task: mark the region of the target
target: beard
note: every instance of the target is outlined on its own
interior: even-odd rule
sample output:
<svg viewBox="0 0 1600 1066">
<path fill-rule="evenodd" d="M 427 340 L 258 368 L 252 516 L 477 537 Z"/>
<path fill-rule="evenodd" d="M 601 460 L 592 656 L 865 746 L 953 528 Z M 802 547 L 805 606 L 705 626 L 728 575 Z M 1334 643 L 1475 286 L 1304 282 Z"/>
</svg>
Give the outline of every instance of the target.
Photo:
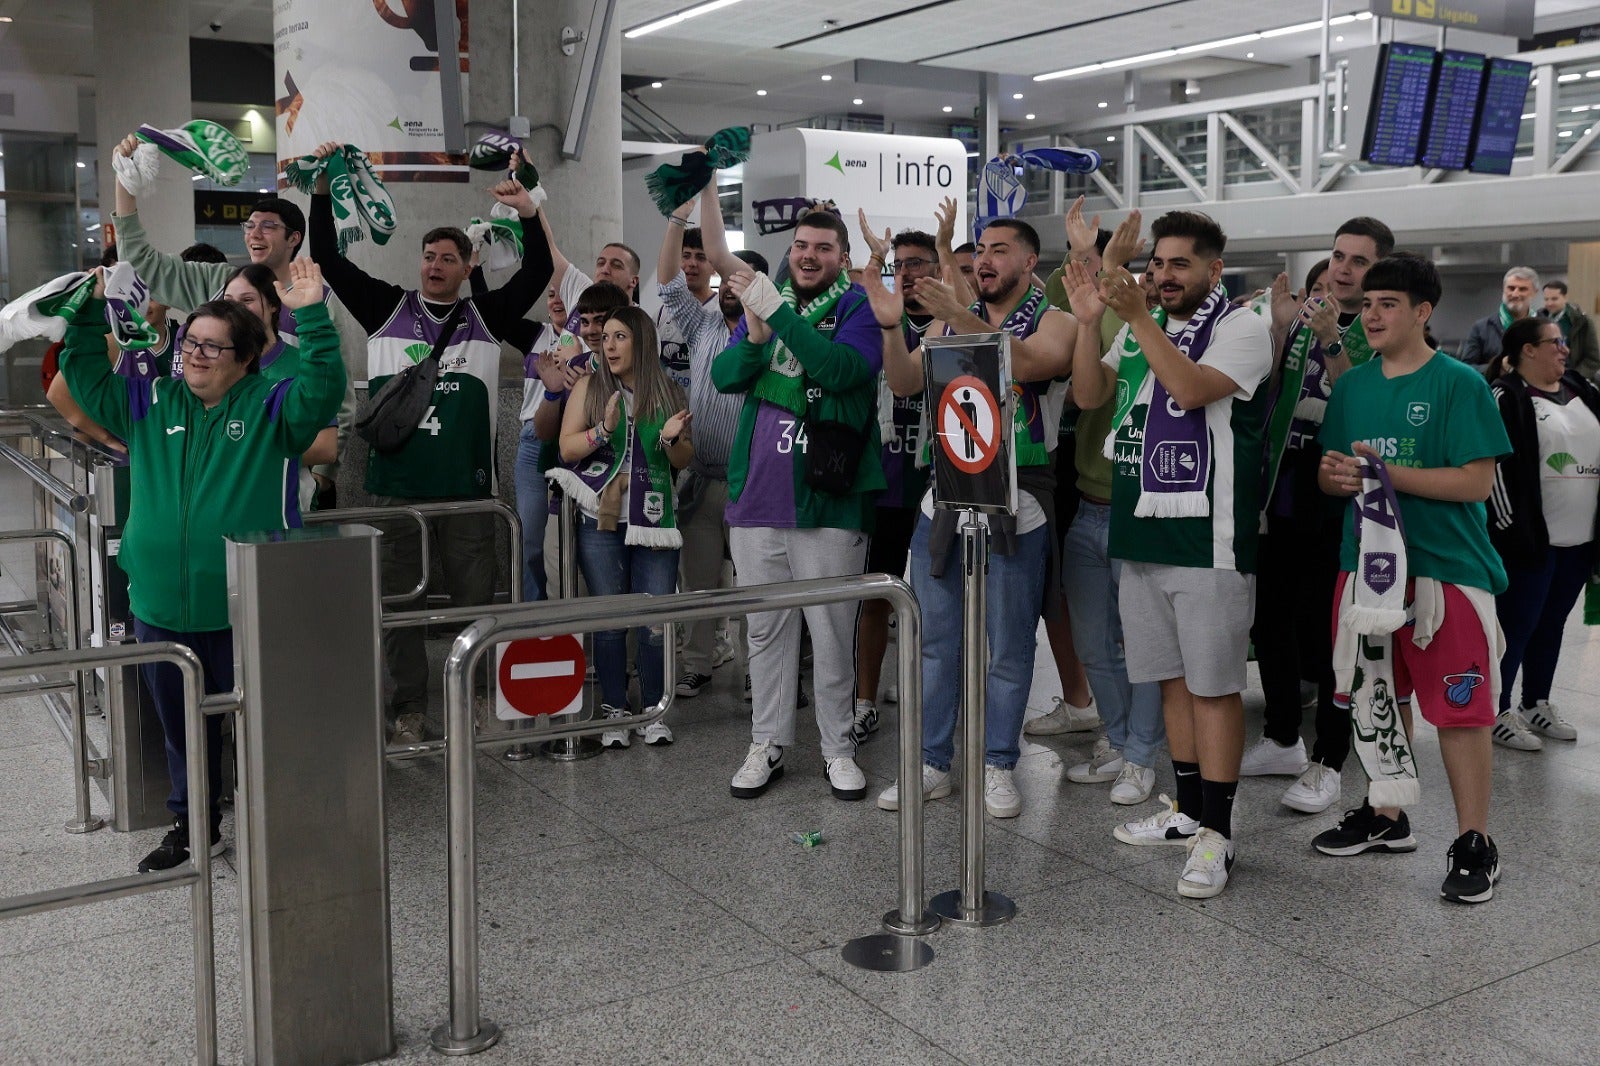
<svg viewBox="0 0 1600 1066">
<path fill-rule="evenodd" d="M 999 275 L 987 282 L 978 277 L 976 287 L 979 295 L 985 303 L 991 303 L 1012 293 L 1020 286 L 1023 281 L 1024 275 L 1020 274 L 1009 276 Z"/>
<path fill-rule="evenodd" d="M 1169 315 L 1181 319 L 1191 317 L 1203 303 L 1214 287 L 1208 281 L 1203 281 L 1193 287 L 1186 287 L 1175 299 L 1164 292 L 1160 293 L 1161 306 L 1166 309 Z"/>
</svg>

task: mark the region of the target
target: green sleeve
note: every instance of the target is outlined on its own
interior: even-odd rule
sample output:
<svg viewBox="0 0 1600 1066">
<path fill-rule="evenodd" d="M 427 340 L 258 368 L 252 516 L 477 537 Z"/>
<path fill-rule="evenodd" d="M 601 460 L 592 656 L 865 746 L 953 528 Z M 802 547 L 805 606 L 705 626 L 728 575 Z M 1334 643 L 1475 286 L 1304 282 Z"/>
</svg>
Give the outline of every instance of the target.
<svg viewBox="0 0 1600 1066">
<path fill-rule="evenodd" d="M 768 320 L 769 325 L 803 367 L 808 378 L 822 388 L 832 392 L 845 392 L 862 386 L 876 379 L 877 371 L 856 347 L 825 338 L 786 304 L 779 307 Z M 874 330 L 878 329 L 875 320 L 871 324 Z M 841 326 L 841 334 L 847 328 Z"/>
<path fill-rule="evenodd" d="M 107 355 L 106 337 L 110 329 L 105 319 L 103 299 L 91 298 L 83 304 L 68 325 L 59 357 L 59 366 L 74 400 L 89 418 L 124 441 L 129 440 L 132 421 L 129 394 L 130 382 L 113 374 Z M 142 383 L 144 387 L 152 387 L 151 383 Z"/>
<path fill-rule="evenodd" d="M 746 336 L 717 355 L 713 360 L 711 367 L 712 383 L 719 392 L 736 393 L 747 391 L 765 367 L 768 360 L 766 345 L 754 343 Z"/>
<path fill-rule="evenodd" d="M 226 263 L 189 263 L 174 254 L 160 252 L 152 248 L 137 212 L 126 216 L 113 216 L 119 258 L 131 264 L 142 280 L 149 286 L 151 295 L 156 301 L 187 313 L 218 296 L 234 268 Z"/>
<path fill-rule="evenodd" d="M 1479 373 L 1460 375 L 1449 398 L 1449 415 L 1446 451 L 1448 466 L 1460 467 L 1479 459 L 1501 456 L 1510 453 L 1512 449 L 1504 423 L 1490 387 Z"/>
<path fill-rule="evenodd" d="M 1051 272 L 1046 281 L 1044 290 L 1048 303 L 1055 308 L 1070 313 L 1071 309 L 1064 282 L 1065 272 L 1065 265 Z"/>
<path fill-rule="evenodd" d="M 294 311 L 299 340 L 299 365 L 295 375 L 288 383 L 274 431 L 287 454 L 300 455 L 337 413 L 344 397 L 347 379 L 340 349 L 339 337 L 325 303 L 315 303 Z"/>
</svg>

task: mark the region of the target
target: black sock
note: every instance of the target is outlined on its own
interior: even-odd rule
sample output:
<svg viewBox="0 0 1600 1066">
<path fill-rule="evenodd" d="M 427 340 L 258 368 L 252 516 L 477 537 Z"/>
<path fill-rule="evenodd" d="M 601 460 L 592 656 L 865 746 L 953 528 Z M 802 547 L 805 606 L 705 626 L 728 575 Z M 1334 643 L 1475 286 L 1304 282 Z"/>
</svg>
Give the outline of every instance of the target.
<svg viewBox="0 0 1600 1066">
<path fill-rule="evenodd" d="M 1178 808 L 1180 812 L 1198 821 L 1203 808 L 1203 800 L 1199 764 L 1195 762 L 1184 762 L 1174 759 L 1172 764 L 1176 775 L 1176 787 Z"/>
<path fill-rule="evenodd" d="M 1200 819 L 1203 828 L 1212 829 L 1224 837 L 1231 839 L 1231 814 L 1238 782 L 1219 782 L 1201 779 L 1200 787 L 1203 797 L 1203 813 Z"/>
</svg>

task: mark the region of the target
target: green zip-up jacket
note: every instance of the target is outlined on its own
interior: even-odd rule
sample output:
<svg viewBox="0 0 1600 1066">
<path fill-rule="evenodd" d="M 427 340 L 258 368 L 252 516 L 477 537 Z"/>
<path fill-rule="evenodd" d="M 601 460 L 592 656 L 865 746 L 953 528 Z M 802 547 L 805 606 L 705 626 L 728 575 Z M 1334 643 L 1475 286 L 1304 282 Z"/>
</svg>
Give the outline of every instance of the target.
<svg viewBox="0 0 1600 1066">
<path fill-rule="evenodd" d="M 840 298 L 832 317 L 814 329 L 791 306 L 780 306 L 767 323 L 803 367 L 808 397 L 807 419 L 840 422 L 859 429 L 866 439 L 850 494 L 835 495 L 813 490 L 804 480 L 804 461 L 797 452 L 794 467 L 795 528 L 833 528 L 872 531 L 875 517 L 874 495 L 887 486 L 881 463 L 881 439 L 877 421 L 877 380 L 882 364 L 881 332 L 859 285 L 852 285 Z M 728 471 L 729 501 L 738 501 L 749 473 L 751 447 L 761 400 L 750 391 L 772 360 L 772 344 L 755 344 L 746 334 L 712 360 L 711 381 L 720 393 L 746 393 L 731 452 Z"/>
<path fill-rule="evenodd" d="M 128 576 L 131 613 L 148 624 L 178 632 L 207 632 L 229 629 L 224 536 L 301 526 L 297 487 L 300 456 L 337 412 L 347 383 L 337 335 L 325 304 L 314 304 L 294 312 L 301 342 L 297 377 L 275 381 L 253 372 L 236 383 L 214 408 L 206 408 L 182 379 L 136 380 L 115 376 L 105 355 L 104 300 L 88 300 L 68 326 L 59 363 L 73 397 L 87 415 L 128 443 L 131 500 L 118 560 Z"/>
</svg>

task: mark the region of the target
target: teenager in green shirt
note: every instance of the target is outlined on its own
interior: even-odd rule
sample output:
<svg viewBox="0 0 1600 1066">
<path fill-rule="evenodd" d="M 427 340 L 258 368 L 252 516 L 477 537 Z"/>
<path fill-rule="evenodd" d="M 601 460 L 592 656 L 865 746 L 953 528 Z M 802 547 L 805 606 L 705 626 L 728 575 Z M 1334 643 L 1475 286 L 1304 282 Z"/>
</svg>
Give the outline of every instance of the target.
<svg viewBox="0 0 1600 1066">
<path fill-rule="evenodd" d="M 1441 890 L 1443 897 L 1463 903 L 1491 899 L 1499 870 L 1497 851 L 1487 832 L 1495 707 L 1492 674 L 1497 662 L 1498 626 L 1490 609 L 1487 628 L 1474 602 L 1506 588 L 1505 570 L 1488 537 L 1484 502 L 1492 489 L 1497 457 L 1511 449 L 1487 383 L 1474 369 L 1433 349 L 1424 330 L 1442 291 L 1435 265 L 1421 257 L 1401 253 L 1373 264 L 1363 280 L 1362 326 L 1377 357 L 1343 374 L 1332 393 L 1321 433 L 1320 486 L 1329 494 L 1349 498 L 1361 491 L 1365 459 L 1380 459 L 1387 465 L 1399 512 L 1408 578 L 1439 581 L 1446 611 L 1426 647 L 1416 644 L 1411 620 L 1392 634 L 1395 686 L 1408 736 L 1412 729 L 1408 691 L 1436 729 L 1457 813 L 1459 835 L 1449 850 L 1449 872 Z M 1340 856 L 1368 851 L 1412 851 L 1418 845 L 1400 808 L 1377 808 L 1366 801 L 1312 843 L 1322 853 Z M 1340 557 L 1341 587 L 1357 569 L 1360 551 L 1352 507 L 1347 516 Z"/>
</svg>

